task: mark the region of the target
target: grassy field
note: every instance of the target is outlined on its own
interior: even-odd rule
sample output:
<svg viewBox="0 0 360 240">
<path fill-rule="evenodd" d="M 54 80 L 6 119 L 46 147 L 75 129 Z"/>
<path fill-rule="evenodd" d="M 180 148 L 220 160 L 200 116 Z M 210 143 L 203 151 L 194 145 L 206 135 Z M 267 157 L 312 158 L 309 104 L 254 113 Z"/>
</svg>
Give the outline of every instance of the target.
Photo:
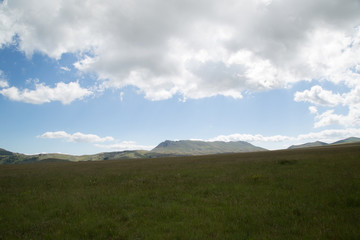
<svg viewBox="0 0 360 240">
<path fill-rule="evenodd" d="M 288 239 L 360 239 L 360 144 L 349 144 L 329 147 L 280 151 L 188 157 L 91 162 L 40 163 L 16 165 L 0 165 L 0 239 Z"/>
</svg>

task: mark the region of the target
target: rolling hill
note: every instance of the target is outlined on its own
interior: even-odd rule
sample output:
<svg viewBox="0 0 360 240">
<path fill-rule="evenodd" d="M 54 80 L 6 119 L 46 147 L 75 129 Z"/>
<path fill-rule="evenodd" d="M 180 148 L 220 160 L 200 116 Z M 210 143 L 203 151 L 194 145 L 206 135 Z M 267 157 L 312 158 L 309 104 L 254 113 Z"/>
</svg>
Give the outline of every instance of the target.
<svg viewBox="0 0 360 240">
<path fill-rule="evenodd" d="M 6 156 L 13 155 L 13 153 L 4 149 L 0 148 L 0 156 Z"/>
<path fill-rule="evenodd" d="M 75 155 L 60 154 L 54 153 L 46 154 L 28 155 L 13 153 L 4 149 L 0 149 L 0 164 L 9 164 L 52 161 L 50 162 L 70 161 L 74 162 L 83 161 L 91 161 L 112 160 L 127 159 L 150 158 L 178 156 L 195 155 L 203 155 L 223 153 L 251 152 L 262 151 L 267 151 L 265 149 L 258 147 L 246 142 L 215 142 L 193 141 L 188 140 L 176 141 L 170 141 L 168 140 L 161 143 L 151 151 L 141 150 L 114 152 L 107 152 L 91 155 L 73 156 Z"/>
<path fill-rule="evenodd" d="M 64 154 L 53 153 L 45 154 L 28 155 L 15 153 L 2 149 L 0 151 L 0 164 L 14 164 L 21 163 L 44 162 L 58 162 L 69 161 L 73 162 L 86 161 L 91 161 L 112 160 L 129 159 L 144 158 L 148 158 L 147 153 L 149 151 L 139 150 L 129 151 L 113 152 L 109 152 L 101 153 L 90 155 L 83 155 L 79 156 Z"/>
<path fill-rule="evenodd" d="M 288 148 L 289 149 L 305 148 L 310 147 L 315 147 L 328 145 L 327 143 L 319 141 L 315 141 L 317 142 L 313 142 L 297 145 L 293 145 Z"/>
<path fill-rule="evenodd" d="M 10 151 L 0 148 L 0 164 L 15 164 L 22 163 L 45 162 L 58 162 L 69 161 L 73 162 L 86 161 L 118 160 L 123 159 L 142 159 L 164 157 L 184 156 L 217 154 L 226 153 L 257 152 L 268 150 L 255 146 L 247 142 L 242 141 L 232 142 L 220 142 L 222 141 L 211 142 L 186 140 L 174 141 L 166 140 L 150 151 L 142 150 L 138 150 L 114 152 L 106 152 L 90 155 L 83 155 L 79 156 L 53 153 L 45 154 L 27 155 L 19 153 L 14 153 Z M 354 143 L 360 142 L 360 138 L 354 137 L 345 139 L 329 144 L 320 141 L 298 145 L 293 145 L 287 149 L 294 149 L 316 147 L 327 146 L 331 147 L 336 145 Z"/>
<path fill-rule="evenodd" d="M 355 143 L 360 142 L 360 138 L 354 137 L 348 137 L 350 138 L 343 139 L 329 144 L 324 142 L 319 141 L 306 143 L 298 145 L 293 145 L 288 148 L 289 149 L 305 148 L 312 147 L 316 147 L 330 145 L 344 144 L 351 143 Z"/>
<path fill-rule="evenodd" d="M 340 144 L 349 143 L 353 143 L 360 142 L 360 138 L 354 137 L 349 137 L 351 138 L 347 138 L 333 143 L 331 144 Z"/>
</svg>

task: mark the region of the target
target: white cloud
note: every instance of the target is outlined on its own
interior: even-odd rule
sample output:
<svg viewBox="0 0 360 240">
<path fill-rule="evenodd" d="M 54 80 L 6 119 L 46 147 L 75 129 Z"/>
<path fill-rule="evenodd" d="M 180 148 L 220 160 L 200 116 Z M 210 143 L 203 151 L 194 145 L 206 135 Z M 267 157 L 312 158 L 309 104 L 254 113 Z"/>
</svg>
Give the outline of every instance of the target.
<svg viewBox="0 0 360 240">
<path fill-rule="evenodd" d="M 62 66 L 62 67 L 59 68 L 62 70 L 67 71 L 71 71 L 71 69 L 67 67 Z"/>
<path fill-rule="evenodd" d="M 338 114 L 334 113 L 334 110 L 328 110 L 321 114 L 317 114 L 315 118 L 315 122 L 314 126 L 317 128 L 320 127 L 324 127 L 335 124 L 341 125 L 349 127 L 354 126 L 360 126 L 360 104 L 356 104 L 349 106 L 349 110 L 347 115 Z"/>
<path fill-rule="evenodd" d="M 349 86 L 359 85 L 359 71 L 354 71 L 359 68 L 360 44 L 360 20 L 358 0 L 333 0 L 330 5 L 326 0 L 311 1 L 285 0 L 272 1 L 268 0 L 248 0 L 240 1 L 232 0 L 168 1 L 152 0 L 144 2 L 140 0 L 109 1 L 101 2 L 94 0 L 84 1 L 56 0 L 51 1 L 39 0 L 14 0 L 4 2 L 0 8 L 0 45 L 9 44 L 17 33 L 19 41 L 19 49 L 30 57 L 34 51 L 38 51 L 58 60 L 65 53 L 75 53 L 80 57 L 74 65 L 79 71 L 96 73 L 105 88 L 121 88 L 129 85 L 136 86 L 147 99 L 154 100 L 167 99 L 179 94 L 186 98 L 195 99 L 219 95 L 241 98 L 244 91 L 261 91 L 287 87 L 296 81 L 320 79 L 337 83 L 343 82 Z M 326 102 L 334 105 L 334 101 Z"/>
<path fill-rule="evenodd" d="M 8 83 L 5 78 L 4 74 L 0 69 L 0 88 L 3 88 L 8 87 Z"/>
<path fill-rule="evenodd" d="M 93 143 L 96 147 L 113 151 L 137 150 L 150 150 L 154 148 L 154 146 L 140 145 L 133 141 L 123 141 L 119 143 L 107 144 L 102 144 L 105 142 L 111 142 L 116 140 L 113 137 L 109 136 L 104 137 L 100 137 L 94 134 L 86 134 L 78 132 L 71 134 L 64 131 L 57 131 L 53 132 L 47 132 L 37 137 L 47 139 L 61 139 L 69 142 L 82 143 Z"/>
<path fill-rule="evenodd" d="M 209 141 L 223 141 L 227 142 L 232 141 L 244 141 L 253 143 L 261 145 L 267 144 L 270 146 L 278 146 L 274 148 L 282 148 L 284 143 L 289 145 L 295 144 L 299 144 L 307 142 L 318 141 L 322 141 L 330 143 L 343 139 L 350 137 L 360 137 L 360 128 L 347 128 L 345 129 L 329 129 L 317 132 L 312 132 L 305 134 L 301 134 L 297 136 L 286 136 L 282 135 L 266 136 L 259 134 L 254 135 L 250 134 L 238 134 L 222 135 L 206 140 Z M 279 147 L 279 143 L 282 143 L 281 147 Z"/>
<path fill-rule="evenodd" d="M 307 109 L 309 109 L 310 113 L 315 114 L 319 111 L 318 110 L 315 106 L 311 106 Z"/>
<path fill-rule="evenodd" d="M 223 141 L 227 142 L 232 141 L 237 141 L 256 142 L 281 142 L 290 140 L 291 138 L 286 136 L 278 135 L 266 137 L 260 134 L 253 135 L 249 134 L 232 134 L 230 135 L 220 135 L 216 137 L 210 139 L 207 141 Z"/>
<path fill-rule="evenodd" d="M 321 86 L 317 85 L 313 86 L 310 90 L 306 90 L 302 92 L 296 92 L 295 95 L 294 100 L 298 102 L 302 101 L 309 102 L 313 104 L 327 106 L 335 106 L 343 102 L 343 97 L 339 94 L 335 94 L 330 91 L 326 90 L 324 90 Z"/>
<path fill-rule="evenodd" d="M 138 145 L 136 142 L 132 141 L 123 141 L 119 143 L 106 145 L 102 144 L 95 144 L 95 146 L 101 148 L 110 150 L 115 151 L 135 150 L 150 150 L 154 148 L 155 146 Z"/>
<path fill-rule="evenodd" d="M 42 83 L 36 83 L 34 90 L 25 89 L 20 91 L 18 88 L 14 87 L 7 88 L 0 90 L 0 94 L 8 98 L 13 101 L 18 101 L 28 103 L 37 104 L 41 104 L 50 102 L 55 101 L 59 101 L 63 104 L 69 104 L 75 100 L 82 99 L 87 96 L 92 95 L 92 92 L 89 90 L 81 87 L 78 82 L 72 82 L 68 83 L 58 82 L 54 88 L 49 87 Z"/>
<path fill-rule="evenodd" d="M 313 132 L 305 134 L 298 135 L 295 139 L 295 140 L 303 142 L 312 141 L 316 141 L 318 140 L 330 143 L 338 140 L 350 137 L 360 137 L 360 129 L 358 128 L 348 128 L 344 129 L 329 129 L 318 132 Z"/>
<path fill-rule="evenodd" d="M 329 110 L 325 112 L 316 116 L 316 120 L 314 125 L 316 128 L 320 127 L 324 127 L 330 125 L 336 124 L 340 124 L 344 121 L 343 118 L 344 118 L 342 115 L 334 114 L 334 110 Z"/>
<path fill-rule="evenodd" d="M 120 95 L 120 101 L 123 101 L 124 96 L 124 92 L 120 92 L 119 97 Z"/>
<path fill-rule="evenodd" d="M 62 139 L 71 142 L 76 142 L 80 143 L 81 142 L 90 143 L 94 143 L 110 141 L 114 141 L 114 138 L 109 136 L 105 137 L 100 137 L 96 135 L 92 134 L 84 134 L 79 132 L 73 133 L 75 134 L 70 134 L 64 131 L 58 131 L 54 132 L 47 132 L 39 136 L 40 138 L 53 139 Z"/>
<path fill-rule="evenodd" d="M 8 82 L 4 80 L 1 80 L 0 78 L 0 88 L 4 88 L 8 87 Z"/>
<path fill-rule="evenodd" d="M 333 107 L 340 105 L 342 105 L 348 108 L 348 115 L 336 114 L 334 109 L 327 110 L 320 114 L 315 106 L 310 106 L 309 109 L 312 114 L 316 114 L 314 126 L 317 128 L 336 124 L 341 125 L 348 127 L 355 126 L 360 126 L 360 85 L 359 85 L 352 89 L 348 92 L 341 94 L 335 94 L 330 91 L 322 89 L 322 87 L 318 86 L 313 86 L 310 90 L 306 90 L 302 92 L 296 92 L 294 97 L 295 101 L 303 101 L 312 103 L 318 105 Z"/>
</svg>

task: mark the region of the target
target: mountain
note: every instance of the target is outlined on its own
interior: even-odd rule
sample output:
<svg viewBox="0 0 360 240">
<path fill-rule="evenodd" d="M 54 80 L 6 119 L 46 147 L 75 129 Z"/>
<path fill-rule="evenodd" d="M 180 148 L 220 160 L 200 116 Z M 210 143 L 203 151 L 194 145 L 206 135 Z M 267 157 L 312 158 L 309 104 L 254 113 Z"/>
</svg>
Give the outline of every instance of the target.
<svg viewBox="0 0 360 240">
<path fill-rule="evenodd" d="M 85 155 L 77 156 L 65 154 L 52 153 L 46 154 L 41 154 L 29 155 L 14 153 L 0 148 L 0 164 L 15 164 L 20 163 L 43 162 L 57 162 L 70 161 L 74 162 L 83 161 L 91 161 L 112 160 L 127 159 L 144 158 L 153 157 L 145 155 L 150 151 L 140 150 L 129 151 L 115 152 L 109 152 L 101 153 L 90 155 Z"/>
<path fill-rule="evenodd" d="M 13 155 L 13 153 L 4 149 L 0 148 L 0 156 L 6 156 Z"/>
<path fill-rule="evenodd" d="M 180 155 L 204 155 L 209 154 L 228 153 L 247 152 L 262 151 L 266 151 L 266 149 L 258 147 L 246 142 L 241 141 L 233 142 L 224 142 L 218 141 L 214 142 L 196 141 L 189 140 L 173 141 L 168 140 L 161 143 L 150 152 L 153 153 L 167 154 Z"/>
<path fill-rule="evenodd" d="M 22 154 L 14 153 L 4 149 L 0 148 L 0 164 L 7 164 L 17 162 L 19 161 L 23 161 L 26 155 Z"/>
<path fill-rule="evenodd" d="M 331 144 L 340 144 L 349 143 L 353 143 L 360 142 L 360 138 L 354 137 L 349 137 L 351 138 L 347 138 L 333 143 Z"/>
<path fill-rule="evenodd" d="M 106 152 L 93 155 L 88 155 L 80 156 L 80 158 L 88 158 L 89 161 L 100 160 L 110 160 L 127 159 L 146 158 L 147 158 L 146 154 L 150 151 L 142 150 L 132 150 L 134 151 L 130 151 L 112 152 Z"/>
<path fill-rule="evenodd" d="M 161 143 L 151 151 L 139 150 L 115 152 L 107 152 L 90 155 L 77 156 L 64 154 L 58 154 L 54 153 L 50 154 L 43 154 L 27 155 L 19 153 L 14 153 L 10 151 L 0 148 L 0 164 L 13 164 L 39 162 L 55 162 L 70 161 L 74 162 L 83 161 L 121 160 L 119 159 L 151 158 L 175 156 L 199 155 L 203 155 L 225 153 L 256 152 L 259 151 L 267 151 L 266 149 L 255 146 L 247 142 L 242 141 L 232 142 L 224 142 L 218 141 L 214 142 L 196 141 L 189 140 L 173 141 L 168 140 Z M 329 144 L 320 141 L 298 145 L 294 145 L 288 148 L 290 149 L 312 147 L 324 146 L 328 145 L 329 146 L 343 144 L 360 142 L 360 138 L 352 137 Z"/>
<path fill-rule="evenodd" d="M 319 141 L 313 142 L 297 145 L 293 145 L 288 148 L 289 149 L 305 148 L 308 147 L 316 147 L 330 145 L 344 144 L 351 143 L 355 143 L 360 142 L 360 138 L 354 137 L 350 137 L 348 138 L 334 142 L 335 143 L 328 144 L 324 142 Z"/>
<path fill-rule="evenodd" d="M 288 148 L 289 149 L 305 148 L 310 147 L 315 147 L 328 145 L 329 144 L 319 141 L 315 141 L 317 142 L 313 142 L 297 145 L 293 145 Z"/>
</svg>

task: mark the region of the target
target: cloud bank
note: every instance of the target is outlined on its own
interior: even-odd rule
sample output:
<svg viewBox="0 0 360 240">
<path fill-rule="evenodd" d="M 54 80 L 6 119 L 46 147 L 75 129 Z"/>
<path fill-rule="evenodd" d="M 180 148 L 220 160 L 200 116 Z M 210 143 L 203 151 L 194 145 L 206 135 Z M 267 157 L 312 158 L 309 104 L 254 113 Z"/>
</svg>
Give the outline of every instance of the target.
<svg viewBox="0 0 360 240">
<path fill-rule="evenodd" d="M 73 133 L 75 134 L 70 134 L 64 131 L 58 131 L 54 132 L 46 132 L 43 134 L 39 136 L 39 138 L 52 139 L 62 139 L 70 142 L 85 143 L 99 143 L 109 141 L 114 141 L 114 138 L 109 136 L 105 137 L 100 137 L 96 135 L 92 134 L 84 134 L 79 132 Z"/>
<path fill-rule="evenodd" d="M 259 144 L 266 143 L 278 143 L 295 144 L 299 144 L 314 141 L 322 141 L 330 143 L 343 139 L 350 137 L 360 137 L 360 129 L 352 128 L 346 129 L 329 129 L 317 132 L 312 132 L 305 134 L 301 134 L 297 136 L 286 136 L 282 135 L 266 136 L 259 134 L 254 135 L 250 134 L 240 134 L 220 135 L 216 137 L 206 140 L 209 141 L 223 141 L 227 142 L 234 141 L 242 141 L 251 142 Z"/>
</svg>

